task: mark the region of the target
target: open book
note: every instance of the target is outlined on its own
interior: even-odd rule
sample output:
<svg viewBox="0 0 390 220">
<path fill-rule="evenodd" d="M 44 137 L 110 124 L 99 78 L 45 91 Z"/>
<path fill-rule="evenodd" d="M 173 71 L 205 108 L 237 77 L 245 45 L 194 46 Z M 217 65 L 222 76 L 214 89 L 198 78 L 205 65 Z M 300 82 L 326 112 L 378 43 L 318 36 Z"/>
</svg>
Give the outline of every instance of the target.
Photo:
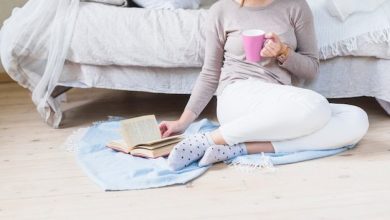
<svg viewBox="0 0 390 220">
<path fill-rule="evenodd" d="M 135 156 L 139 156 L 149 158 L 155 158 L 168 155 L 174 146 L 185 137 L 182 135 L 178 135 L 172 136 L 165 138 L 161 138 L 161 134 L 157 122 L 155 115 L 146 115 L 121 121 L 120 127 L 120 131 L 122 138 L 121 140 L 113 140 L 106 144 L 106 146 L 115 150 L 131 154 Z"/>
</svg>

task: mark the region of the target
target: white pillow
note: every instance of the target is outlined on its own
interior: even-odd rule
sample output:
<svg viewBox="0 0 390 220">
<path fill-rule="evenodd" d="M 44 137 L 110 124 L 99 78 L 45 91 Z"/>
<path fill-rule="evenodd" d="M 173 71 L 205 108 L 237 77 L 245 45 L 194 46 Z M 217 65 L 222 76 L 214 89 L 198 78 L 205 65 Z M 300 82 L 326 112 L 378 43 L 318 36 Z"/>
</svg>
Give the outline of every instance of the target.
<svg viewBox="0 0 390 220">
<path fill-rule="evenodd" d="M 188 9 L 195 9 L 199 8 L 201 0 L 133 0 L 133 2 L 134 2 L 142 7 L 147 8 L 152 8 L 157 9 L 161 8 L 168 9 L 175 9 L 179 8 Z"/>
<path fill-rule="evenodd" d="M 337 17 L 343 21 L 349 16 L 355 13 L 360 12 L 366 12 L 373 11 L 379 7 L 382 4 L 389 0 L 328 0 L 328 10 L 330 14 L 336 17 Z"/>
</svg>

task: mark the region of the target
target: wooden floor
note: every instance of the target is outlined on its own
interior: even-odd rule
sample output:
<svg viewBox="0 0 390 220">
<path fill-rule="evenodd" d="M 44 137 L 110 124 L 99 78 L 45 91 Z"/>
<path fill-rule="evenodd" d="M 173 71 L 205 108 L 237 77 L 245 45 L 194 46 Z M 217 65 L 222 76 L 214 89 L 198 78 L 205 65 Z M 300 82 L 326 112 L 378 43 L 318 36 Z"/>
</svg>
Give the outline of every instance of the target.
<svg viewBox="0 0 390 220">
<path fill-rule="evenodd" d="M 130 117 L 147 114 L 156 114 L 159 119 L 174 119 L 178 117 L 188 98 L 184 95 L 161 95 L 118 91 L 96 90 L 73 90 L 69 92 L 62 129 L 55 130 L 44 124 L 35 109 L 28 92 L 14 83 L 0 84 L 0 219 L 157 219 L 355 219 L 390 219 L 390 119 L 372 98 L 343 99 L 330 101 L 350 103 L 363 107 L 369 114 L 370 124 L 369 132 L 356 149 L 333 157 L 278 167 L 275 173 L 245 173 L 220 164 L 214 167 L 204 175 L 189 184 L 149 190 L 114 192 L 105 192 L 86 177 L 76 162 L 74 156 L 61 147 L 65 138 L 78 128 L 90 125 L 93 121 L 102 120 L 111 115 Z M 202 116 L 215 119 L 215 99 Z"/>
</svg>

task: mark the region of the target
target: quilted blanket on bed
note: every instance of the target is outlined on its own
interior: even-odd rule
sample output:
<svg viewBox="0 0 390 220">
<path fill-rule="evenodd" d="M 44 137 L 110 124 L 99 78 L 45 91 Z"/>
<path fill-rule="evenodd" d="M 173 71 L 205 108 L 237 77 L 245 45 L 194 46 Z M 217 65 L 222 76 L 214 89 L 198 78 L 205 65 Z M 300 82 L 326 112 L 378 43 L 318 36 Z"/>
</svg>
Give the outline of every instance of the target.
<svg viewBox="0 0 390 220">
<path fill-rule="evenodd" d="M 156 10 L 137 8 L 123 8 L 113 7 L 97 4 L 81 3 L 78 17 L 74 31 L 67 60 L 76 63 L 100 65 L 140 66 L 159 67 L 198 67 L 202 65 L 203 61 L 204 42 L 205 37 L 203 31 L 207 11 L 203 9 L 201 10 L 186 10 L 182 9 L 172 10 Z"/>
<path fill-rule="evenodd" d="M 76 26 L 68 60 L 76 63 L 100 65 L 143 66 L 166 67 L 199 67 L 203 65 L 205 40 L 204 27 L 206 20 L 207 10 L 203 9 L 199 10 L 129 10 L 98 5 L 82 4 L 80 8 L 80 13 Z M 326 0 L 307 0 L 313 11 L 321 60 L 329 59 L 333 57 L 350 55 L 359 56 L 372 56 L 380 58 L 390 58 L 389 48 L 390 36 L 390 2 L 385 4 L 374 12 L 357 14 L 342 22 L 337 18 L 330 15 L 326 5 Z M 114 21 L 106 18 L 116 18 Z"/>
<path fill-rule="evenodd" d="M 386 59 L 390 59 L 390 1 L 388 1 L 374 11 L 367 13 L 357 13 L 349 17 L 345 21 L 341 21 L 338 17 L 331 16 L 327 6 L 327 0 L 308 0 L 308 2 L 313 11 L 316 28 L 318 43 L 320 50 L 320 58 L 324 60 L 339 56 L 347 56 L 351 55 L 356 56 L 369 56 Z"/>
</svg>

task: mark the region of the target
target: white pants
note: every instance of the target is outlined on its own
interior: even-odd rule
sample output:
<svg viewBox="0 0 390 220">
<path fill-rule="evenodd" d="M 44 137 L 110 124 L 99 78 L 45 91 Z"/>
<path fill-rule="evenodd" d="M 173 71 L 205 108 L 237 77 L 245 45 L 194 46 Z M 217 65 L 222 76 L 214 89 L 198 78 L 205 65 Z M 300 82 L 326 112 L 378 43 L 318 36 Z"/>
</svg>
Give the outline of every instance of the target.
<svg viewBox="0 0 390 220">
<path fill-rule="evenodd" d="M 261 141 L 271 141 L 276 152 L 294 152 L 306 150 L 319 150 L 339 148 L 359 142 L 366 133 L 369 125 L 368 118 L 366 112 L 357 106 L 342 104 L 330 104 L 325 97 L 311 90 L 301 88 L 288 85 L 282 85 L 269 83 L 254 79 L 241 80 L 227 86 L 217 98 L 217 115 L 220 125 L 220 131 L 222 136 L 228 144 L 232 145 L 238 143 Z"/>
</svg>

